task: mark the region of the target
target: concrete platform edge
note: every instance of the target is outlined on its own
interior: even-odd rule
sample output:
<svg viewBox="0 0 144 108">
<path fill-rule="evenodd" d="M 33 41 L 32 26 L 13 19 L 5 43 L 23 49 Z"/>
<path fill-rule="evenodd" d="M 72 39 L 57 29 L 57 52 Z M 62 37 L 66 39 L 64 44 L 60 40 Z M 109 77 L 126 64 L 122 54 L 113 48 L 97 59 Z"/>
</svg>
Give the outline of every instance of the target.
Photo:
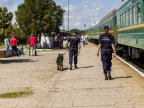
<svg viewBox="0 0 144 108">
<path fill-rule="evenodd" d="M 124 60 L 118 56 L 116 57 L 123 62 L 123 63 L 127 65 L 134 70 L 141 76 L 144 78 L 144 73 L 139 70 Z"/>
</svg>

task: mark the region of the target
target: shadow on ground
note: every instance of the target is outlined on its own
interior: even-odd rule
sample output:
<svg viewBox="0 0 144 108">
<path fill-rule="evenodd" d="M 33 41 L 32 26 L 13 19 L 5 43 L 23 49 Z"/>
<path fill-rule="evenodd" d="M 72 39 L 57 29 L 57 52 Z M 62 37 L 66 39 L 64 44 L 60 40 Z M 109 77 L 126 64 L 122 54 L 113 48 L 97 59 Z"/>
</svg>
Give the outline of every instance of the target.
<svg viewBox="0 0 144 108">
<path fill-rule="evenodd" d="M 78 67 L 78 69 L 82 69 L 93 68 L 95 66 L 87 66 L 83 67 Z"/>
<path fill-rule="evenodd" d="M 37 61 L 33 61 L 30 59 L 17 59 L 15 60 L 1 60 L 2 65 L 3 64 L 14 63 L 18 63 L 31 62 L 35 62 Z"/>
<path fill-rule="evenodd" d="M 111 78 L 114 80 L 115 79 L 123 79 L 134 78 L 131 76 L 127 76 L 123 77 L 115 77 Z"/>
<path fill-rule="evenodd" d="M 45 55 L 43 55 L 37 55 L 35 56 L 32 57 L 43 56 Z"/>
<path fill-rule="evenodd" d="M 63 71 L 65 71 L 69 69 L 70 68 L 64 68 Z"/>
<path fill-rule="evenodd" d="M 95 66 L 86 66 L 82 67 L 78 67 L 78 69 L 84 69 L 93 68 Z M 71 70 L 77 70 L 75 68 Z"/>
</svg>

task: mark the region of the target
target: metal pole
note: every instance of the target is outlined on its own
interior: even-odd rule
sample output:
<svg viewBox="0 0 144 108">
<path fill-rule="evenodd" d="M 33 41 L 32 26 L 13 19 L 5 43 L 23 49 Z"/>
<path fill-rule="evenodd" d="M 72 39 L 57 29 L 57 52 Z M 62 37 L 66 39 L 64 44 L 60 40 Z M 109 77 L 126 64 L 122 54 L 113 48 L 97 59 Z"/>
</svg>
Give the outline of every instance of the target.
<svg viewBox="0 0 144 108">
<path fill-rule="evenodd" d="M 65 29 L 65 24 L 64 21 L 65 23 L 64 17 L 63 15 L 63 32 Z"/>
<path fill-rule="evenodd" d="M 84 24 L 84 30 L 86 30 L 86 24 Z"/>
<path fill-rule="evenodd" d="M 69 31 L 69 0 L 68 1 L 68 33 Z"/>
</svg>

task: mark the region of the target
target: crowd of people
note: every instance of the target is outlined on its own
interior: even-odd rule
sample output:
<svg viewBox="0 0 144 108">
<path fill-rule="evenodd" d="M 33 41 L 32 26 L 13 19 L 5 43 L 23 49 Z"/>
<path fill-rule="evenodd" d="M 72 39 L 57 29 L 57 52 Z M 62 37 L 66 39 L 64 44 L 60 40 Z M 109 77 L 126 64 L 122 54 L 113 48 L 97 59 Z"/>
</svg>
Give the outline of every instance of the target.
<svg viewBox="0 0 144 108">
<path fill-rule="evenodd" d="M 40 48 L 44 50 L 50 48 L 63 49 L 65 46 L 64 41 L 66 41 L 67 40 L 69 36 L 66 34 L 59 33 L 56 35 L 52 37 L 48 36 L 47 34 L 41 33 L 40 37 L 37 37 L 33 34 L 32 33 L 27 41 L 26 40 L 22 43 L 28 45 L 29 45 L 29 54 L 30 56 L 34 55 L 38 55 L 37 54 L 36 48 Z M 12 56 L 16 56 L 14 55 L 19 56 L 22 52 L 22 48 L 20 46 L 20 40 L 17 38 L 16 37 L 13 33 L 12 35 L 9 35 L 11 36 L 5 38 L 4 40 L 5 46 L 5 51 L 9 51 L 12 50 Z M 83 35 L 79 36 L 83 44 L 83 46 L 85 46 L 87 41 L 87 37 L 86 35 Z M 10 47 L 11 45 L 11 49 Z"/>
<path fill-rule="evenodd" d="M 66 38 L 64 38 L 64 36 L 60 34 L 56 35 L 53 39 L 53 47 L 56 48 L 63 48 L 63 43 Z"/>
</svg>

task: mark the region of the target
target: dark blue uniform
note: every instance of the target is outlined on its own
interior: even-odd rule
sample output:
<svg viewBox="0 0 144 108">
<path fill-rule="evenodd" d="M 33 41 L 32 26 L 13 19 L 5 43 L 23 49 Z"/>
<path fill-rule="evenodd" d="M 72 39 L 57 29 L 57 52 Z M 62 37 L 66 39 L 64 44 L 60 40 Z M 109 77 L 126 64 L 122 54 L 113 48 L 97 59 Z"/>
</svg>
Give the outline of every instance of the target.
<svg viewBox="0 0 144 108">
<path fill-rule="evenodd" d="M 99 44 L 101 44 L 101 61 L 102 59 L 104 73 L 106 74 L 111 71 L 112 64 L 111 59 L 112 61 L 112 51 L 113 53 L 111 45 L 115 43 L 115 39 L 114 38 L 110 33 L 109 36 L 105 36 L 105 34 L 101 34 L 99 38 Z"/>
<path fill-rule="evenodd" d="M 68 38 L 68 43 L 70 43 L 70 45 L 69 52 L 70 50 L 69 55 L 69 64 L 72 65 L 73 61 L 73 56 L 74 58 L 74 64 L 76 65 L 78 61 L 78 57 L 77 59 L 78 55 L 78 45 L 80 42 L 80 38 L 79 37 L 75 37 L 73 36 Z"/>
</svg>

